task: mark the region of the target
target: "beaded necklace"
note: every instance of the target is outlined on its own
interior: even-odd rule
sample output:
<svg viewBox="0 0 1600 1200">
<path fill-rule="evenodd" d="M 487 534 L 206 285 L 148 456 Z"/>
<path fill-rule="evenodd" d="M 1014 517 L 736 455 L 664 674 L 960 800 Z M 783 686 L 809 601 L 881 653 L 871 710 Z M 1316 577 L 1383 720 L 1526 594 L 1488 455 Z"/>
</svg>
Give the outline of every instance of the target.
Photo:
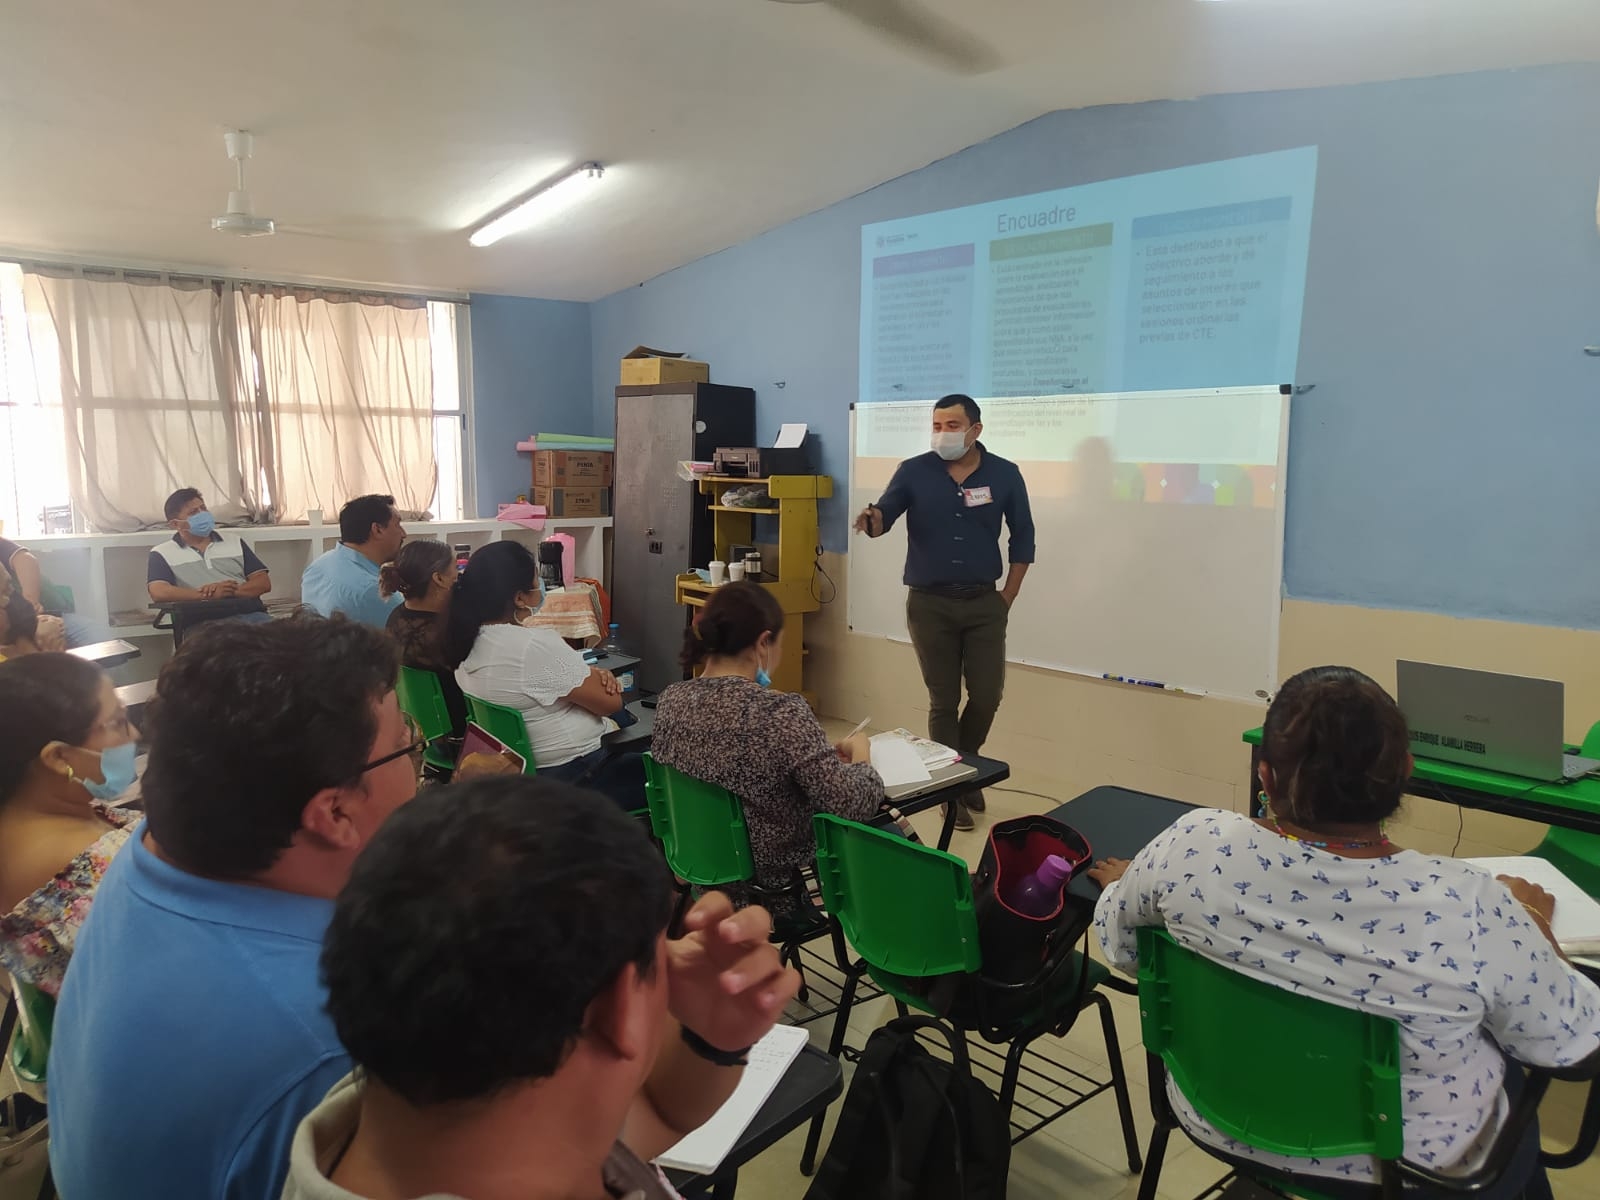
<svg viewBox="0 0 1600 1200">
<path fill-rule="evenodd" d="M 1359 841 L 1339 842 L 1304 838 L 1288 832 L 1283 828 L 1273 809 L 1271 802 L 1266 793 L 1262 791 L 1260 798 L 1264 813 L 1274 831 L 1286 839 L 1315 848 L 1336 851 L 1366 849 L 1392 844 L 1385 831 L 1385 823 L 1380 822 L 1380 836 L 1376 839 Z"/>
</svg>

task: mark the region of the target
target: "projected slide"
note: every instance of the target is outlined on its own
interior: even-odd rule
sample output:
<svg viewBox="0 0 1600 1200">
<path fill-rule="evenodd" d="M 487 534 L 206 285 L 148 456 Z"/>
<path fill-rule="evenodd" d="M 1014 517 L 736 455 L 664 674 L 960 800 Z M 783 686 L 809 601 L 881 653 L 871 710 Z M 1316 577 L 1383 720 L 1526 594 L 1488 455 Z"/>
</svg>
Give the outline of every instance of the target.
<svg viewBox="0 0 1600 1200">
<path fill-rule="evenodd" d="M 1027 482 L 1036 527 L 1037 557 L 1011 618 L 1006 650 L 1011 661 L 1096 675 L 1110 674 L 1247 699 L 1275 686 L 1283 505 L 1281 484 L 1288 402 L 1275 386 L 984 399 L 983 445 L 1018 464 Z M 920 400 L 857 405 L 853 412 L 850 512 L 879 499 L 901 461 L 926 452 L 932 406 Z M 852 632 L 905 640 L 905 525 L 903 520 L 881 538 L 851 537 L 848 609 Z"/>
<path fill-rule="evenodd" d="M 932 398 L 955 390 L 989 398 L 1246 386 L 1294 380 L 1316 164 L 1314 146 L 1121 179 L 863 226 L 860 398 L 863 402 Z"/>
</svg>

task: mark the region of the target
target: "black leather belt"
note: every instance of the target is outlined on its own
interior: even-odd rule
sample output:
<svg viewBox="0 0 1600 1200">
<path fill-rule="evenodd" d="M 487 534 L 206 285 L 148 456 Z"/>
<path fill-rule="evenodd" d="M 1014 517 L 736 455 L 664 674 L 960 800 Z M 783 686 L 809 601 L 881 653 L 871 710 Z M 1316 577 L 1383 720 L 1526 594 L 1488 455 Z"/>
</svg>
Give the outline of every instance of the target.
<svg viewBox="0 0 1600 1200">
<path fill-rule="evenodd" d="M 980 598 L 994 593 L 995 589 L 992 584 L 951 584 L 914 587 L 911 590 L 943 598 L 963 600 Z"/>
</svg>

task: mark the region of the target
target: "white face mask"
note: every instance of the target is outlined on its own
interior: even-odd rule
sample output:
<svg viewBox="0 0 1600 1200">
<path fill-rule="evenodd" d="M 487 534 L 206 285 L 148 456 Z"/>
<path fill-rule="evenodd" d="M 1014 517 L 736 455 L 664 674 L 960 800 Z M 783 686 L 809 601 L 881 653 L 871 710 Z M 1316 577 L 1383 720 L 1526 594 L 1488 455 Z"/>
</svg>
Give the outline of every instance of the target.
<svg viewBox="0 0 1600 1200">
<path fill-rule="evenodd" d="M 963 457 L 969 448 L 966 439 L 967 435 L 966 431 L 939 431 L 932 434 L 931 449 L 946 461 L 956 461 Z"/>
</svg>

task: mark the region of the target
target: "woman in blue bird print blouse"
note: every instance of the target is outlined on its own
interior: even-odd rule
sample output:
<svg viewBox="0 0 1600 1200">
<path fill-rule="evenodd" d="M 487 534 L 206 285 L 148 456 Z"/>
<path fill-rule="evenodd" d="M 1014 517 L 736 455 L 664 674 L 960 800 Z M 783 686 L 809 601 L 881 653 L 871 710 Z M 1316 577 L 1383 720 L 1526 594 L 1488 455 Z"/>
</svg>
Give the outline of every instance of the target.
<svg viewBox="0 0 1600 1200">
<path fill-rule="evenodd" d="M 1266 808 L 1261 818 L 1202 808 L 1178 820 L 1129 862 L 1107 859 L 1091 872 L 1104 886 L 1095 917 L 1099 940 L 1111 964 L 1128 972 L 1137 968 L 1137 927 L 1162 925 L 1179 943 L 1258 978 L 1339 1004 L 1389 1016 L 1400 1025 L 1405 1158 L 1433 1169 L 1466 1173 L 1479 1165 L 1507 1112 L 1507 1059 L 1554 1068 L 1580 1062 L 1600 1047 L 1600 989 L 1567 963 L 1549 931 L 1554 899 L 1532 883 L 1491 874 L 1463 861 L 1402 849 L 1387 838 L 1382 823 L 1398 809 L 1412 766 L 1405 720 L 1395 702 L 1370 678 L 1348 667 L 1319 667 L 1287 680 L 1267 711 L 1259 776 Z M 1294 1159 L 1253 1150 L 1211 1129 L 1169 1082 L 1173 1108 L 1191 1135 L 1230 1153 L 1331 1181 L 1318 1189 L 1333 1197 L 1375 1180 L 1372 1158 Z M 1534 1130 L 1517 1162 L 1530 1165 L 1506 1180 L 1508 1196 L 1549 1197 Z"/>
</svg>

